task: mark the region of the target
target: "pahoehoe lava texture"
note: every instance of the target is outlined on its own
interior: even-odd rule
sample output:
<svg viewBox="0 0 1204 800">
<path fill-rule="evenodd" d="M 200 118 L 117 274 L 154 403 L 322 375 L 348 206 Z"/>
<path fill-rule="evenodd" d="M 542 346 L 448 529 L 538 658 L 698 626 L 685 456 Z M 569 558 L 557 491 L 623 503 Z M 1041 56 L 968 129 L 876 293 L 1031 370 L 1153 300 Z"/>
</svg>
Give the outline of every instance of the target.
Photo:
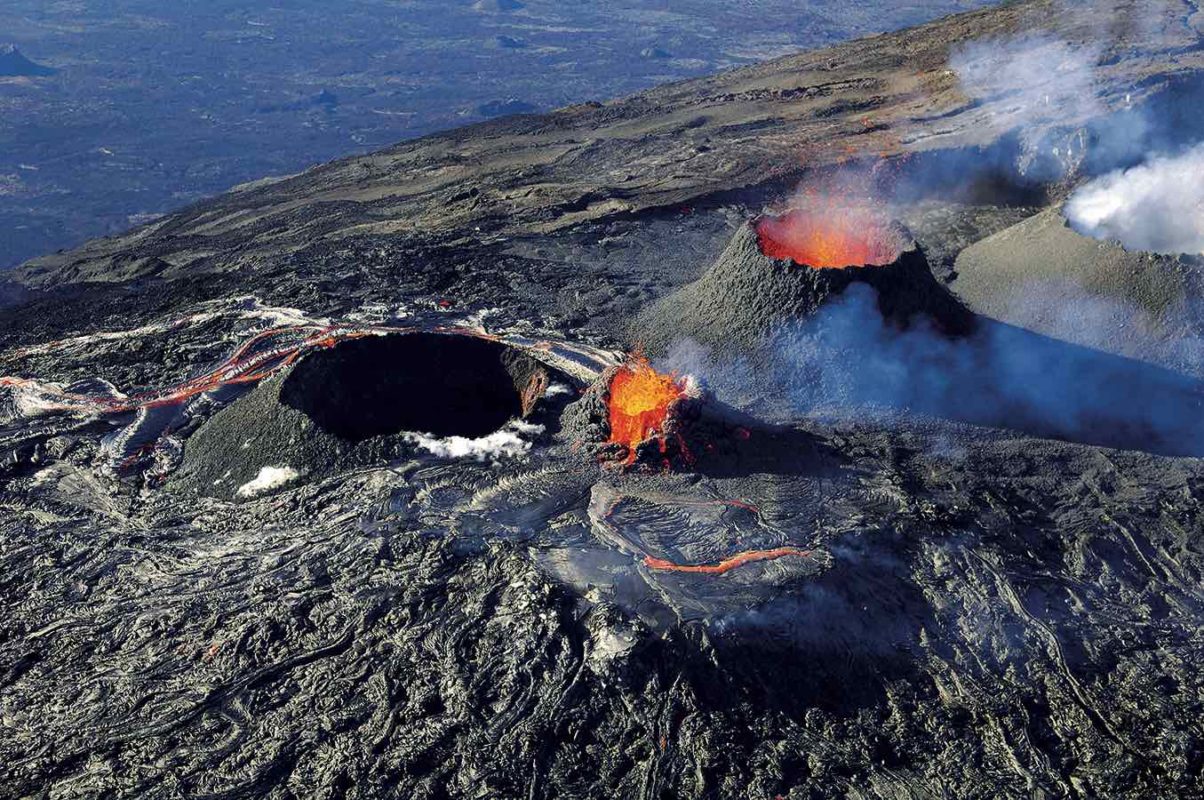
<svg viewBox="0 0 1204 800">
<path fill-rule="evenodd" d="M 1096 87 L 1102 109 L 1141 108 L 1177 80 L 1199 86 L 1204 50 L 1189 6 L 1021 2 L 600 104 L 457 130 L 223 195 L 141 229 L 31 263 L 0 291 L 0 374 L 6 378 L 0 446 L 0 796 L 631 799 L 1204 798 L 1204 642 L 1204 466 L 1200 454 L 1201 393 L 1185 376 L 981 318 L 970 335 L 923 338 L 922 363 L 886 359 L 946 312 L 915 249 L 916 286 L 833 284 L 838 275 L 769 262 L 714 262 L 724 248 L 751 258 L 748 217 L 790 195 L 802 162 L 820 169 L 857 147 L 887 157 L 906 149 L 957 177 L 969 158 L 1007 164 L 1000 141 L 1090 141 L 1086 119 L 1065 119 L 1010 133 L 987 123 L 1013 107 L 1014 95 L 968 98 L 947 66 L 951 47 L 1027 34 L 1103 42 Z M 664 471 L 659 446 L 647 453 L 650 469 L 614 469 L 570 439 L 607 439 L 604 387 L 578 391 L 614 366 L 634 329 L 660 347 L 686 332 L 737 352 L 772 328 L 837 309 L 849 322 L 835 342 L 857 381 L 893 381 L 900 403 L 877 414 L 849 404 L 824 417 L 801 412 L 786 392 L 763 392 L 738 409 L 782 423 L 758 426 L 725 407 L 693 405 L 686 444 L 699 458 Z M 110 450 L 131 415 L 87 415 L 56 407 L 57 387 L 117 397 L 207 376 L 247 342 L 278 326 L 318 340 L 240 397 L 206 389 L 190 397 L 155 473 L 115 474 Z M 470 387 L 527 416 L 495 437 L 531 436 L 513 457 L 479 458 L 424 451 L 398 425 L 453 431 L 445 411 Z M 948 278 L 958 252 L 1027 215 L 996 194 L 960 210 L 942 196 L 913 230 Z M 465 407 L 454 431 L 485 431 L 502 409 Z M 264 494 L 238 492 L 271 468 L 296 477 Z M 429 332 L 414 339 L 369 335 L 384 325 Z M 1022 202 L 1046 206 L 1058 187 L 1038 187 Z M 490 334 L 445 338 L 451 326 Z"/>
</svg>

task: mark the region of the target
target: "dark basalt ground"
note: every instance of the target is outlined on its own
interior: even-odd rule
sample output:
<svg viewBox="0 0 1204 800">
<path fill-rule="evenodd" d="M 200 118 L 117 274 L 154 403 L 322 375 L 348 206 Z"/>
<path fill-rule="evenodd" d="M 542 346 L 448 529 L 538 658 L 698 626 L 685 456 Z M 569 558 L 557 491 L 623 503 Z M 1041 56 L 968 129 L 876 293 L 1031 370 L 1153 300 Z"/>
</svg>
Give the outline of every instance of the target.
<svg viewBox="0 0 1204 800">
<path fill-rule="evenodd" d="M 555 376 L 526 423 L 545 426 L 525 451 L 476 460 L 379 445 L 400 422 L 397 387 L 476 385 L 499 399 L 472 435 L 513 413 L 538 369 L 491 354 L 382 351 L 354 340 L 312 353 L 223 407 L 200 408 L 176 437 L 182 456 L 165 477 L 114 471 L 108 451 L 129 415 L 85 416 L 37 406 L 13 383 L 0 396 L 0 794 L 7 796 L 664 798 L 1189 797 L 1204 796 L 1204 641 L 1204 468 L 1196 450 L 1199 390 L 1194 378 L 985 319 L 968 340 L 888 325 L 873 294 L 848 291 L 820 317 L 848 324 L 797 330 L 768 386 L 738 362 L 698 355 L 711 393 L 760 424 L 713 434 L 717 454 L 679 472 L 613 469 L 575 442 L 568 406 L 586 381 Z M 145 229 L 32 264 L 0 296 L 0 373 L 103 391 L 169 386 L 206 371 L 265 326 L 479 325 L 512 339 L 622 350 L 639 313 L 701 277 L 740 227 L 792 188 L 788 142 L 815 141 L 818 165 L 848 142 L 932 150 L 899 163 L 900 173 L 943 157 L 1012 163 L 1009 137 L 977 126 L 985 102 L 962 99 L 943 70 L 950 42 L 1047 24 L 1060 35 L 1098 34 L 1098 7 L 1050 20 L 1045 5 L 1017 4 L 603 105 L 465 129 L 211 201 Z M 1064 186 L 1028 187 L 1015 174 L 984 195 L 921 197 L 902 215 L 938 278 L 957 291 L 957 254 L 1057 198 Z M 1202 53 L 1189 25 L 1153 45 L 1139 34 L 1110 43 L 1102 95 L 1110 103 L 1135 85 L 1134 103 L 1191 78 Z M 208 488 L 289 463 L 281 454 L 322 465 L 262 495 L 239 498 Z M 657 568 L 655 562 L 710 566 L 743 551 L 789 547 L 804 552 L 711 575 Z M 327 420 L 349 436 L 319 430 L 318 417 L 348 404 L 340 389 L 378 398 L 372 415 Z M 867 129 L 861 117 L 871 99 L 885 127 Z"/>
</svg>

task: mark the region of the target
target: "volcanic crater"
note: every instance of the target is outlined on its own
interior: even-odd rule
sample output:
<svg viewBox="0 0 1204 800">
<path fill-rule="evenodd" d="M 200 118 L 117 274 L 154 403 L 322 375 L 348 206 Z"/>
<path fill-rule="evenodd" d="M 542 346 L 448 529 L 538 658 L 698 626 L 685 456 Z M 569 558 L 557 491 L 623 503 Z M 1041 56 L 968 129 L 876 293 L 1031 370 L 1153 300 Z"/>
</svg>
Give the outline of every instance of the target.
<svg viewBox="0 0 1204 800">
<path fill-rule="evenodd" d="M 1070 59 L 1083 31 L 1124 31 L 1091 71 L 1096 116 L 1152 102 L 1176 76 L 1204 71 L 1199 33 L 1178 6 L 1154 15 L 1132 4 L 1057 5 L 1023 1 L 608 103 L 490 122 L 216 197 L 133 233 L 46 258 L 16 274 L 22 291 L 4 292 L 0 392 L 0 586 L 8 602 L 1 623 L 0 794 L 482 797 L 1194 797 L 1204 795 L 1198 630 L 1204 603 L 1204 390 L 1197 376 L 1028 328 L 981 303 L 975 262 L 1002 264 L 1015 243 L 1034 246 L 1028 268 L 1069 269 L 1042 254 L 1044 236 L 1065 240 L 1056 201 L 1096 163 L 1063 144 L 1098 145 L 1087 111 L 1002 130 L 1030 87 L 973 93 L 951 61 L 971 48 L 1049 49 Z M 861 203 L 815 204 L 793 189 L 820 168 L 844 169 L 852 146 L 883 162 L 938 171 L 924 196 L 867 217 Z M 1134 262 L 1162 287 L 1191 281 L 1188 260 Z M 948 187 L 979 161 L 988 180 L 950 200 Z M 1027 170 L 1056 163 L 1070 171 L 1052 181 Z M 1087 243 L 1074 240 L 1074 265 L 1089 264 Z"/>
<path fill-rule="evenodd" d="M 280 390 L 280 402 L 307 415 L 321 431 L 351 442 L 409 431 L 441 436 L 479 437 L 494 432 L 511 419 L 529 416 L 549 385 L 549 373 L 537 361 L 499 342 L 462 334 L 416 332 L 356 339 L 312 354 L 300 361 L 284 380 Z"/>
<path fill-rule="evenodd" d="M 544 398 L 554 378 L 562 388 L 573 385 L 576 379 L 533 358 L 529 349 L 462 330 L 408 331 L 386 332 L 377 329 L 313 350 L 213 416 L 191 437 L 173 486 L 229 498 L 267 469 L 288 469 L 313 479 L 350 469 L 389 462 L 413 453 L 422 446 L 436 452 L 463 449 L 491 456 L 491 437 L 513 426 L 496 444 L 526 447 L 530 444 L 521 434 L 535 435 L 558 425 L 559 410 L 571 397 L 571 391 L 560 397 Z M 536 416 L 540 423 L 519 424 Z"/>
<path fill-rule="evenodd" d="M 874 291 L 882 318 L 902 329 L 919 320 L 951 335 L 963 335 L 973 329 L 973 316 L 933 276 L 923 251 L 902 225 L 852 207 L 845 218 L 838 211 L 814 214 L 804 209 L 762 215 L 738 227 L 723 252 L 698 280 L 669 295 L 639 315 L 631 336 L 654 354 L 663 355 L 673 343 L 687 337 L 721 354 L 749 354 L 770 343 L 775 332 L 802 324 L 833 299 L 842 296 L 851 285 L 862 285 Z"/>
</svg>

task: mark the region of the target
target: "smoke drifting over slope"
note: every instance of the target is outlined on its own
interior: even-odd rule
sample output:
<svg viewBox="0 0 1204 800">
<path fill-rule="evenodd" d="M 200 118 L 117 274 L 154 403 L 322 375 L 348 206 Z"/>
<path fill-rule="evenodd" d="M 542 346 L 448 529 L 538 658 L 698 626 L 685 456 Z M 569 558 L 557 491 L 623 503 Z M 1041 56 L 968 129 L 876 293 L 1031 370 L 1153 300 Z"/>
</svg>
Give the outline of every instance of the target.
<svg viewBox="0 0 1204 800">
<path fill-rule="evenodd" d="M 1181 454 L 1201 452 L 1204 442 L 1196 423 L 1204 409 L 1204 398 L 1193 382 L 1173 373 L 1045 337 L 1007 325 L 986 322 L 971 338 L 950 339 L 918 326 L 900 332 L 883 323 L 869 291 L 852 291 L 808 324 L 779 339 L 781 361 L 791 378 L 792 396 L 799 409 L 868 405 L 902 409 L 1037 434 L 1129 449 Z"/>
<path fill-rule="evenodd" d="M 1090 48 L 1077 47 L 1047 35 L 1034 34 L 1012 39 L 990 39 L 971 42 L 956 50 L 950 57 L 950 67 L 956 72 L 964 90 L 971 97 L 985 101 L 1005 101 L 993 114 L 995 124 L 1009 130 L 1018 122 L 1094 116 L 1101 109 L 1095 86 L 1094 67 L 1098 54 Z"/>
<path fill-rule="evenodd" d="M 852 409 L 911 412 L 1036 435 L 1119 448 L 1180 455 L 1204 453 L 1204 434 L 1197 424 L 1204 412 L 1204 394 L 1196 381 L 1170 371 L 985 319 L 972 335 L 953 339 L 918 321 L 904 331 L 884 321 L 873 288 L 856 285 L 805 321 L 776 335 L 770 342 L 771 360 L 756 367 L 737 359 L 724 359 L 689 341 L 679 342 L 662 362 L 669 368 L 691 370 L 722 400 L 740 405 L 750 392 L 782 398 L 786 406 L 775 411 L 790 416 Z"/>
<path fill-rule="evenodd" d="M 991 39 L 972 42 L 951 53 L 949 64 L 967 95 L 986 106 L 985 123 L 998 132 L 1022 131 L 1020 172 L 1037 180 L 1055 179 L 1078 168 L 1085 156 L 1086 143 L 1079 132 L 1073 130 L 1067 138 L 1054 133 L 1034 137 L 1026 131 L 1050 125 L 1075 125 L 1099 116 L 1104 109 L 1098 93 L 1095 69 L 1100 54 L 1093 48 L 1073 45 L 1047 35 L 1034 34 L 1010 39 Z"/>
<path fill-rule="evenodd" d="M 1181 155 L 1156 157 L 1139 166 L 1110 173 L 1092 181 L 1074 193 L 1066 205 L 1066 214 L 1073 227 L 1081 233 L 1100 239 L 1116 239 L 1129 249 L 1171 254 L 1204 254 L 1204 145 L 1198 145 Z"/>
</svg>

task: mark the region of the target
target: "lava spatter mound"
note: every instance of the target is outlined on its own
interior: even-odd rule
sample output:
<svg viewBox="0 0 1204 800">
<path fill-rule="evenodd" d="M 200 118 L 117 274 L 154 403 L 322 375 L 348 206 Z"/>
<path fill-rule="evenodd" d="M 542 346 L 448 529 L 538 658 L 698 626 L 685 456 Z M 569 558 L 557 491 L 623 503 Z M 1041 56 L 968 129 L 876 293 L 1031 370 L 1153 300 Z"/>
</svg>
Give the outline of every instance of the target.
<svg viewBox="0 0 1204 800">
<path fill-rule="evenodd" d="M 626 447 L 628 464 L 634 462 L 641 443 L 654 439 L 660 443 L 662 452 L 667 450 L 667 427 L 677 416 L 676 405 L 690 396 L 685 381 L 675 376 L 657 372 L 642 358 L 616 368 L 610 378 L 608 385 L 608 420 L 610 429 L 609 442 Z"/>
<path fill-rule="evenodd" d="M 636 356 L 625 363 L 607 369 L 587 389 L 581 398 L 566 410 L 562 423 L 567 436 L 576 444 L 590 446 L 603 461 L 619 461 L 628 466 L 639 464 L 663 466 L 691 461 L 693 456 L 687 437 L 703 406 L 702 389 L 692 379 L 656 371 L 643 356 Z"/>
<path fill-rule="evenodd" d="M 218 497 L 247 497 L 276 487 L 272 477 L 313 478 L 349 468 L 379 464 L 416 453 L 416 448 L 434 453 L 483 452 L 490 447 L 507 452 L 530 447 L 519 435 L 543 430 L 521 421 L 542 415 L 545 393 L 553 377 L 570 384 L 572 380 L 532 357 L 526 349 L 465 332 L 413 332 L 357 338 L 311 354 L 221 411 L 189 438 L 176 483 Z"/>
<path fill-rule="evenodd" d="M 878 307 L 885 320 L 904 328 L 921 316 L 949 335 L 970 331 L 974 317 L 934 279 L 923 252 L 901 225 L 855 214 L 840 220 L 810 216 L 806 211 L 794 210 L 782 215 L 765 215 L 740 227 L 718 259 L 699 280 L 658 301 L 638 317 L 632 335 L 652 353 L 663 354 L 674 341 L 690 338 L 720 353 L 745 353 L 760 346 L 772 332 L 814 314 L 821 306 L 856 283 L 875 289 Z"/>
<path fill-rule="evenodd" d="M 604 463 L 635 471 L 688 471 L 714 475 L 754 472 L 794 472 L 826 469 L 828 458 L 811 435 L 765 423 L 715 399 L 695 377 L 658 372 L 641 355 L 604 371 L 561 416 L 561 436 Z"/>
</svg>

